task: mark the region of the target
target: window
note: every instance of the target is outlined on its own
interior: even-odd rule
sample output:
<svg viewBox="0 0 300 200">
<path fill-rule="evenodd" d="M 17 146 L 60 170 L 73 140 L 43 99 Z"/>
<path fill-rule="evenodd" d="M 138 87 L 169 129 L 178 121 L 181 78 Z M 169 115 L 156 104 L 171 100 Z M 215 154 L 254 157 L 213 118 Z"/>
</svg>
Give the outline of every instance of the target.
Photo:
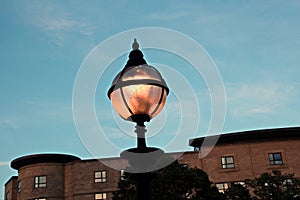
<svg viewBox="0 0 300 200">
<path fill-rule="evenodd" d="M 33 200 L 46 200 L 46 198 L 36 198 Z"/>
<path fill-rule="evenodd" d="M 16 191 L 21 192 L 21 181 L 18 181 L 18 190 Z"/>
<path fill-rule="evenodd" d="M 36 176 L 35 179 L 35 188 L 47 187 L 46 186 L 46 176 Z"/>
<path fill-rule="evenodd" d="M 226 156 L 221 158 L 222 165 L 222 169 L 234 168 L 235 167 L 234 162 L 233 156 Z"/>
<path fill-rule="evenodd" d="M 218 188 L 218 191 L 224 193 L 226 189 L 227 191 L 229 184 L 225 182 L 226 183 L 216 183 L 216 187 Z"/>
<path fill-rule="evenodd" d="M 5 200 L 9 200 L 10 198 L 10 193 L 8 191 L 5 195 Z"/>
<path fill-rule="evenodd" d="M 124 180 L 125 178 L 124 179 L 125 171 L 126 170 L 122 169 L 120 171 L 120 176 L 121 180 Z"/>
<path fill-rule="evenodd" d="M 246 186 L 244 181 L 238 181 L 233 183 L 241 185 L 245 187 Z"/>
<path fill-rule="evenodd" d="M 106 171 L 97 171 L 96 173 L 95 171 L 94 178 L 96 183 L 101 182 L 101 183 L 106 182 Z"/>
<path fill-rule="evenodd" d="M 200 148 L 198 147 L 194 147 L 194 151 L 198 152 L 199 150 L 200 152 Z"/>
<path fill-rule="evenodd" d="M 107 198 L 107 193 L 99 193 L 95 194 L 95 200 L 106 200 Z"/>
<path fill-rule="evenodd" d="M 270 165 L 282 165 L 283 163 L 282 156 L 280 152 L 276 152 L 278 153 L 269 153 L 269 159 Z"/>
</svg>

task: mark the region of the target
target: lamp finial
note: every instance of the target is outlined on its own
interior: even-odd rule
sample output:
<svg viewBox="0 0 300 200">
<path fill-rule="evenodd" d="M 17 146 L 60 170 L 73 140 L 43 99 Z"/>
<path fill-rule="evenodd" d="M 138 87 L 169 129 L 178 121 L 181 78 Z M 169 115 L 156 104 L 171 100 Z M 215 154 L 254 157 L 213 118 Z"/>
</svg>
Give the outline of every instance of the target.
<svg viewBox="0 0 300 200">
<path fill-rule="evenodd" d="M 139 49 L 139 45 L 136 38 L 134 38 L 134 41 L 132 45 L 132 49 L 135 50 Z"/>
</svg>

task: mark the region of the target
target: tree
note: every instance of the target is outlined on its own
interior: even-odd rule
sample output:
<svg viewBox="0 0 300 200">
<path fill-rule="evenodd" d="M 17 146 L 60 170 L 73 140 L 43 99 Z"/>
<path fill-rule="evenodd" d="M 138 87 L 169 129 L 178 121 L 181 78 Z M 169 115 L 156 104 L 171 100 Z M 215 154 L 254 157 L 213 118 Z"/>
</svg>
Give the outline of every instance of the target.
<svg viewBox="0 0 300 200">
<path fill-rule="evenodd" d="M 176 161 L 166 167 L 161 169 L 154 173 L 155 177 L 152 182 L 152 199 L 161 200 L 207 200 L 205 199 L 214 200 L 291 200 L 300 200 L 300 180 L 294 177 L 294 174 L 283 174 L 279 171 L 276 170 L 271 173 L 264 173 L 260 175 L 260 177 L 249 180 L 245 180 L 246 186 L 235 183 L 231 183 L 229 188 L 224 193 L 219 193 L 216 187 L 212 187 L 207 174 L 203 171 L 197 168 L 189 168 L 182 165 Z M 118 184 L 118 190 L 113 193 L 113 200 L 136 200 L 136 191 L 135 182 L 131 174 L 125 173 Z M 253 196 L 251 197 L 247 186 L 253 189 Z"/>
<path fill-rule="evenodd" d="M 261 174 L 261 176 L 252 180 L 246 180 L 247 185 L 253 188 L 254 197 L 251 199 L 268 200 L 300 200 L 300 188 L 299 190 L 300 183 L 299 179 L 295 179 L 294 174 L 282 174 L 279 170 L 275 170 L 271 172 L 273 173 L 265 173 Z"/>
<path fill-rule="evenodd" d="M 229 188 L 224 192 L 224 199 L 229 200 L 250 200 L 251 198 L 249 191 L 246 187 L 246 186 L 236 183 L 231 183 Z"/>
<path fill-rule="evenodd" d="M 185 166 L 178 163 L 178 161 L 174 161 L 173 163 L 166 167 L 159 170 L 154 173 L 154 178 L 152 182 L 152 199 L 161 200 L 184 200 L 188 199 L 195 200 L 204 200 L 209 199 L 214 200 L 218 200 L 222 199 L 222 196 L 215 187 L 211 187 L 211 182 L 210 182 L 207 174 L 203 171 L 197 168 L 189 168 Z M 121 179 L 118 184 L 118 190 L 115 192 L 113 192 L 113 200 L 136 200 L 136 191 L 135 182 L 132 178 L 132 174 L 125 173 L 125 174 Z"/>
<path fill-rule="evenodd" d="M 113 192 L 113 200 L 135 200 L 137 199 L 136 190 L 136 181 L 133 179 L 131 174 L 125 172 L 120 179 L 118 183 L 118 190 Z"/>
</svg>

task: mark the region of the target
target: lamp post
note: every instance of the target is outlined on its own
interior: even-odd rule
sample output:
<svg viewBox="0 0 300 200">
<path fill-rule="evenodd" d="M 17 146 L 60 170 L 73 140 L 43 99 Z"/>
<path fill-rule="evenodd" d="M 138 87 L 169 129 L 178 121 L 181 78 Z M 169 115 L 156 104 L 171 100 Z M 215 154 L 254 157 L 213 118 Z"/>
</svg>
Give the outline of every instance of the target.
<svg viewBox="0 0 300 200">
<path fill-rule="evenodd" d="M 132 46 L 132 50 L 129 55 L 129 58 L 124 68 L 116 75 L 108 92 L 108 96 L 112 102 L 114 108 L 123 119 L 129 121 L 136 123 L 137 147 L 126 150 L 121 153 L 121 157 L 128 160 L 130 165 L 138 171 L 134 176 L 137 182 L 137 192 L 138 200 L 151 200 L 151 173 L 147 172 L 147 168 L 151 168 L 151 165 L 165 153 L 162 150 L 154 147 L 147 147 L 146 143 L 145 132 L 146 134 L 145 122 L 148 122 L 158 114 L 162 109 L 164 107 L 169 90 L 166 83 L 157 69 L 147 64 L 143 57 L 143 53 L 139 49 L 139 45 L 135 38 Z"/>
</svg>

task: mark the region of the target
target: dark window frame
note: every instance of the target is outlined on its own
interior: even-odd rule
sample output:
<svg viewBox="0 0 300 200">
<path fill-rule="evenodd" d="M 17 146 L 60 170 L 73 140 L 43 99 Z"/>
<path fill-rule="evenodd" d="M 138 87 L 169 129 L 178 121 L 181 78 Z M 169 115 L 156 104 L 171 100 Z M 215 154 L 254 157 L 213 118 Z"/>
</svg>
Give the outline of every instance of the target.
<svg viewBox="0 0 300 200">
<path fill-rule="evenodd" d="M 21 180 L 19 181 L 18 182 L 18 187 L 17 191 L 18 193 L 21 192 L 21 182 L 22 184 Z"/>
<path fill-rule="evenodd" d="M 107 196 L 108 196 L 107 192 L 101 192 L 99 193 L 95 193 L 94 198 L 96 200 L 107 200 L 108 199 Z M 99 198 L 97 198 L 97 195 L 101 195 L 101 197 Z"/>
<path fill-rule="evenodd" d="M 39 176 L 35 176 L 34 181 L 34 188 L 43 188 L 47 187 L 47 176 L 45 175 L 41 175 Z M 46 180 L 43 180 L 44 179 Z"/>
<path fill-rule="evenodd" d="M 103 183 L 107 182 L 107 174 L 106 170 L 102 170 L 100 171 L 95 171 L 94 174 L 94 182 L 97 183 Z"/>
<path fill-rule="evenodd" d="M 222 169 L 234 169 L 235 167 L 234 156 L 222 156 L 221 159 L 221 165 Z M 231 159 L 232 161 L 232 162 L 228 160 Z"/>
<path fill-rule="evenodd" d="M 273 166 L 276 165 L 282 165 L 284 164 L 283 161 L 282 153 L 280 152 L 271 152 L 273 153 L 268 153 L 269 164 Z"/>
<path fill-rule="evenodd" d="M 221 183 L 216 183 L 215 185 L 217 188 L 219 192 L 223 193 L 230 187 L 230 183 L 226 182 L 219 182 Z M 222 185 L 222 187 L 218 187 L 218 185 Z"/>
</svg>

